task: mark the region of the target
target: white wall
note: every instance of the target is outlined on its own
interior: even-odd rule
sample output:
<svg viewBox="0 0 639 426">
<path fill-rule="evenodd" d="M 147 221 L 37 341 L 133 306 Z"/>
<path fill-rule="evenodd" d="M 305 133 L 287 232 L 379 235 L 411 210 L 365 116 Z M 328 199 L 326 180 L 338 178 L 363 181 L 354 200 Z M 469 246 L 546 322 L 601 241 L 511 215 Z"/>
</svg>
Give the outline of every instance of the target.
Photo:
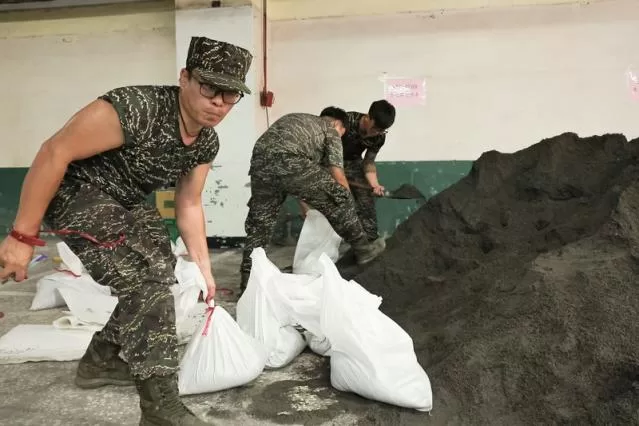
<svg viewBox="0 0 639 426">
<path fill-rule="evenodd" d="M 380 155 L 380 160 L 470 160 L 491 149 L 511 152 L 563 131 L 574 131 L 583 136 L 608 132 L 622 132 L 631 137 L 639 137 L 639 102 L 631 100 L 623 75 L 630 64 L 639 65 L 639 1 L 612 1 L 589 5 L 545 6 L 439 14 L 408 14 L 363 18 L 339 18 L 273 22 L 269 68 L 270 84 L 276 98 L 272 119 L 291 111 L 319 112 L 325 105 L 336 104 L 345 108 L 366 111 L 371 101 L 383 97 L 381 77 L 385 71 L 389 77 L 424 77 L 427 81 L 427 97 L 425 107 L 399 108 L 397 120 Z"/>
<path fill-rule="evenodd" d="M 0 107 L 1 150 L 0 167 L 28 167 L 41 144 L 66 122 L 72 114 L 104 92 L 115 87 L 132 84 L 172 84 L 176 82 L 174 24 L 173 12 L 148 12 L 148 13 L 114 14 L 96 17 L 0 23 L 0 93 L 4 94 Z"/>
</svg>

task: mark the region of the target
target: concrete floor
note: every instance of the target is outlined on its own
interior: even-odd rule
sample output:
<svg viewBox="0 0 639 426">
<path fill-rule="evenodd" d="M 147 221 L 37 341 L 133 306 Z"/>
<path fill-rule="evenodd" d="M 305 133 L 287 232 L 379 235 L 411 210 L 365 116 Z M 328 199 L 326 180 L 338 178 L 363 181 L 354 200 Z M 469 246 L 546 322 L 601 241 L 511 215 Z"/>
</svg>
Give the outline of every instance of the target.
<svg viewBox="0 0 639 426">
<path fill-rule="evenodd" d="M 373 402 L 354 395 L 338 392 L 330 386 L 329 362 L 307 350 L 290 365 L 280 370 L 267 370 L 255 381 L 247 386 L 211 394 L 183 397 L 184 402 L 198 414 L 203 415 L 211 424 L 238 425 L 359 425 L 423 425 L 429 423 L 430 416 Z M 73 383 L 77 362 L 45 362 L 5 365 L 0 365 L 0 425 L 138 425 L 139 411 L 137 395 L 133 388 L 106 387 L 89 391 L 76 388 Z M 48 324 L 61 316 L 62 309 L 39 311 L 29 311 L 38 279 L 52 272 L 52 264 L 48 261 L 36 266 L 27 282 L 19 283 L 10 282 L 0 287 L 0 311 L 4 314 L 0 320 L 0 336 L 19 324 Z M 240 250 L 212 251 L 211 256 L 218 288 L 225 287 L 237 291 L 239 280 L 237 271 L 240 261 Z M 269 251 L 269 258 L 280 267 L 291 266 L 294 247 L 276 247 Z M 236 295 L 218 297 L 217 302 L 234 315 Z M 56 247 L 51 242 L 46 249 Z"/>
</svg>

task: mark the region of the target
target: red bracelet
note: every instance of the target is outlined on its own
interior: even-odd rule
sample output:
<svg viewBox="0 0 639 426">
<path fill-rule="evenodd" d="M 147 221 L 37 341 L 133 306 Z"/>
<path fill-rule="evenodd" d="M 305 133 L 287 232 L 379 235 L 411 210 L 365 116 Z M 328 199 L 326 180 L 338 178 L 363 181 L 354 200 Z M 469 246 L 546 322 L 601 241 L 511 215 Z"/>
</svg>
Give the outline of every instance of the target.
<svg viewBox="0 0 639 426">
<path fill-rule="evenodd" d="M 41 239 L 37 236 L 31 236 L 25 235 L 19 232 L 14 229 L 12 229 L 9 235 L 19 241 L 25 244 L 32 246 L 38 246 L 42 247 L 46 245 L 46 242 Z"/>
</svg>

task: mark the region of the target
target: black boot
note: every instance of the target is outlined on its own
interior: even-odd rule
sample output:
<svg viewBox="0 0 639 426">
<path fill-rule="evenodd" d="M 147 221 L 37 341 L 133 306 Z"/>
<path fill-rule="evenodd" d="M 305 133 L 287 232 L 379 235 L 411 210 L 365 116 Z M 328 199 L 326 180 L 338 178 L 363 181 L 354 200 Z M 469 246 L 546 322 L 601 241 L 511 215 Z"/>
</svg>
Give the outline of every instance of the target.
<svg viewBox="0 0 639 426">
<path fill-rule="evenodd" d="M 201 426 L 210 424 L 200 419 L 182 403 L 180 399 L 176 375 L 170 375 L 168 376 L 154 376 L 145 380 L 136 380 L 136 387 L 138 391 L 140 400 L 141 415 L 140 426 Z"/>
<path fill-rule="evenodd" d="M 106 341 L 100 338 L 98 333 L 94 334 L 85 354 L 80 360 L 76 374 L 75 383 L 78 387 L 85 389 L 97 388 L 105 385 L 132 386 L 134 383 L 128 364 L 119 357 L 120 346 Z"/>
<path fill-rule="evenodd" d="M 362 265 L 368 263 L 373 260 L 378 256 L 384 251 L 386 246 L 384 237 L 381 237 L 371 242 L 365 242 L 353 245 L 353 250 L 355 254 L 358 265 Z"/>
</svg>

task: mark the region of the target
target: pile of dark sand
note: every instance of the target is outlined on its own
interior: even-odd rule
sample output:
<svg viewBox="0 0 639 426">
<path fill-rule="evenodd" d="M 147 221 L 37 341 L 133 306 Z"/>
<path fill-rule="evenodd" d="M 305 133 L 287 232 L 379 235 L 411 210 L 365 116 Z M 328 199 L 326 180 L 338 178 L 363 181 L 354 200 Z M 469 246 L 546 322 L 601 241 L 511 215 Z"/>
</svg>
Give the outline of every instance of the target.
<svg viewBox="0 0 639 426">
<path fill-rule="evenodd" d="M 539 424 L 639 424 L 639 140 L 628 142 L 622 134 L 584 138 L 568 133 L 541 142 L 511 155 L 488 151 L 477 160 L 468 176 L 428 201 L 403 224 L 388 242 L 387 252 L 355 276 L 355 280 L 374 293 L 383 296 L 382 310 L 412 335 L 419 360 L 431 379 L 435 399 L 432 417 L 422 417 L 423 424 L 475 424 L 498 425 Z M 337 263 L 345 277 L 353 274 L 343 262 Z"/>
</svg>

